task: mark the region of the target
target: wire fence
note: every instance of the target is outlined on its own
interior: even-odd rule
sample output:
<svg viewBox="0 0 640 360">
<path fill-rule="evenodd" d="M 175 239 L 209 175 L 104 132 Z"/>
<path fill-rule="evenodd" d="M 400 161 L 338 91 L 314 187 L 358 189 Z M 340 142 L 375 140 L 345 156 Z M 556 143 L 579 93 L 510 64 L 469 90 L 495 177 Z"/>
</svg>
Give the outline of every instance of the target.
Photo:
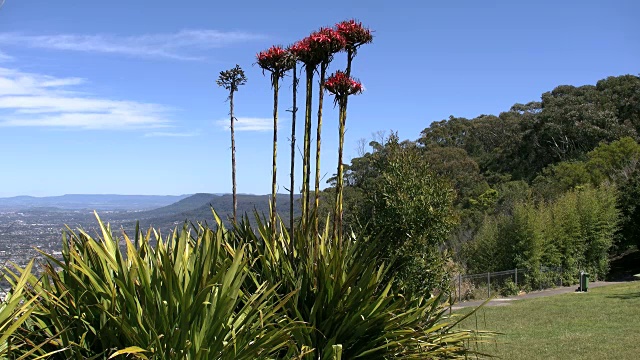
<svg viewBox="0 0 640 360">
<path fill-rule="evenodd" d="M 564 272 L 562 268 L 550 267 L 543 266 L 538 269 L 515 269 L 496 272 L 491 272 L 476 274 L 459 275 L 453 279 L 453 298 L 458 301 L 486 299 L 495 296 L 511 296 L 516 295 L 523 291 L 527 292 L 535 290 L 541 290 L 559 286 L 563 286 L 563 276 Z"/>
</svg>

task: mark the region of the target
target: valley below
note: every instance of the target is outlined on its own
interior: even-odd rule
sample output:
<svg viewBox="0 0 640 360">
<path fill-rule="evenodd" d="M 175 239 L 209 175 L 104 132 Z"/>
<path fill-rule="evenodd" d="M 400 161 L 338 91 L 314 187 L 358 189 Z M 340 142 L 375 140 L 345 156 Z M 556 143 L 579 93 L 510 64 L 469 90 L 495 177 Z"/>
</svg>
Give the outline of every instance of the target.
<svg viewBox="0 0 640 360">
<path fill-rule="evenodd" d="M 124 231 L 132 236 L 138 221 L 141 229 L 156 228 L 164 238 L 177 228 L 181 228 L 185 223 L 214 222 L 213 209 L 226 224 L 232 215 L 232 196 L 228 194 L 216 194 L 200 193 L 192 195 L 172 196 L 83 195 L 67 195 L 59 197 L 38 198 L 26 197 L 0 198 L 0 260 L 3 267 L 13 263 L 24 265 L 32 258 L 45 259 L 38 250 L 56 257 L 61 255 L 61 246 L 62 232 L 68 228 L 72 230 L 82 229 L 92 236 L 99 235 L 99 229 L 94 210 L 104 223 L 109 223 L 114 232 Z M 252 220 L 254 209 L 259 214 L 268 214 L 268 195 L 256 195 L 238 194 L 238 214 L 248 214 Z M 284 219 L 289 218 L 289 194 L 278 194 L 279 214 Z M 294 212 L 299 213 L 299 207 L 296 201 Z"/>
</svg>

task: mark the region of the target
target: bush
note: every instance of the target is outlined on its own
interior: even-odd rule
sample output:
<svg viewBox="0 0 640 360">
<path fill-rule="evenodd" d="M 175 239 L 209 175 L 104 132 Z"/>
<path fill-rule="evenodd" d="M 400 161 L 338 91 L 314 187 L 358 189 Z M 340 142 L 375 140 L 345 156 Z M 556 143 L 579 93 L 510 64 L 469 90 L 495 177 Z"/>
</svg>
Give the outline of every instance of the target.
<svg viewBox="0 0 640 360">
<path fill-rule="evenodd" d="M 465 342 L 471 339 L 481 340 L 488 334 L 453 328 L 458 321 L 447 314 L 447 309 L 442 303 L 444 292 L 439 296 L 428 298 L 407 296 L 393 287 L 393 279 L 388 276 L 390 267 L 371 261 L 374 251 L 367 242 L 360 241 L 354 236 L 344 238 L 341 246 L 330 239 L 328 225 L 317 242 L 310 228 L 297 228 L 293 234 L 294 240 L 286 230 L 277 233 L 275 244 L 272 240 L 272 230 L 267 223 L 258 220 L 258 233 L 253 232 L 247 219 L 235 227 L 236 243 L 233 248 L 247 246 L 251 261 L 254 280 L 280 284 L 278 291 L 281 297 L 295 291 L 290 301 L 284 304 L 283 309 L 288 317 L 305 323 L 310 326 L 294 328 L 293 335 L 302 352 L 310 351 L 303 359 L 332 359 L 338 345 L 343 359 L 434 358 L 462 358 L 472 353 Z M 293 254 L 288 251 L 292 239 L 296 248 Z"/>
<path fill-rule="evenodd" d="M 504 283 L 500 290 L 500 295 L 506 297 L 511 296 L 518 295 L 520 290 L 513 280 L 509 279 L 507 279 Z"/>
<path fill-rule="evenodd" d="M 453 214 L 453 202 L 455 195 L 449 183 L 437 176 L 425 158 L 422 149 L 399 142 L 397 135 L 393 134 L 382 145 L 378 144 L 373 154 L 368 154 L 360 161 L 367 163 L 367 174 L 358 180 L 356 186 L 362 189 L 364 194 L 356 211 L 357 222 L 364 225 L 363 234 L 372 242 L 370 246 L 378 250 L 373 256 L 379 260 L 379 264 L 394 259 L 393 270 L 398 285 L 413 293 L 428 297 L 432 292 L 447 286 L 449 282 L 446 266 L 449 257 L 442 251 L 456 220 Z"/>
<path fill-rule="evenodd" d="M 603 185 L 597 188 L 587 186 L 567 192 L 552 202 L 535 205 L 530 201 L 516 203 L 510 215 L 488 216 L 473 241 L 469 242 L 463 251 L 469 271 L 475 273 L 497 271 L 516 268 L 523 268 L 533 270 L 524 278 L 535 288 L 544 283 L 558 283 L 561 275 L 554 275 L 555 279 L 547 279 L 539 270 L 542 265 L 562 268 L 564 272 L 562 276 L 563 282 L 568 284 L 575 280 L 575 276 L 581 269 L 591 273 L 594 278 L 603 278 L 608 270 L 608 254 L 614 240 L 620 219 L 620 213 L 616 206 L 616 189 L 607 185 Z"/>
<path fill-rule="evenodd" d="M 354 237 L 347 238 L 341 246 L 328 239 L 328 227 L 317 243 L 309 228 L 295 228 L 295 253 L 289 253 L 289 232 L 277 232 L 274 243 L 272 228 L 258 219 L 257 233 L 244 221 L 228 232 L 216 216 L 217 226 L 212 229 L 206 226 L 185 227 L 163 240 L 153 229 L 130 240 L 125 233 L 122 244 L 108 226 L 98 220 L 102 236 L 96 239 L 81 230 L 64 232 L 62 261 L 49 256 L 42 279 L 31 275 L 28 267 L 9 274 L 8 278 L 16 280 L 11 304 L 22 303 L 20 311 L 0 311 L 6 319 L 23 321 L 18 336 L 12 336 L 12 357 L 38 356 L 53 359 L 104 359 L 122 356 L 144 359 L 312 359 L 464 358 L 473 353 L 469 346 L 471 340 L 482 341 L 489 333 L 456 328 L 460 319 L 448 315 L 441 296 L 429 298 L 403 296 L 386 277 L 389 268 L 370 261 L 371 249 Z M 12 322 L 12 327 L 20 327 L 20 322 Z"/>
</svg>

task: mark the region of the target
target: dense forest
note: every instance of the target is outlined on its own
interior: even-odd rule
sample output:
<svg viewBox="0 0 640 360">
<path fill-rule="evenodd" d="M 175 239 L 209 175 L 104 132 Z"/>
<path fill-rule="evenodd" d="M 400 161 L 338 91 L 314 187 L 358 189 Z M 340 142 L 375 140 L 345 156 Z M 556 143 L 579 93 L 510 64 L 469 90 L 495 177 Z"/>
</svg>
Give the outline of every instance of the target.
<svg viewBox="0 0 640 360">
<path fill-rule="evenodd" d="M 626 75 L 599 80 L 596 85 L 575 86 L 563 85 L 543 94 L 540 101 L 518 104 L 497 115 L 481 115 L 472 119 L 455 117 L 432 123 L 414 140 L 400 140 L 396 133 L 380 134 L 351 161 L 345 174 L 345 216 L 355 233 L 368 235 L 387 254 L 393 254 L 407 284 L 418 289 L 431 288 L 444 281 L 453 266 L 464 272 L 497 271 L 516 267 L 537 269 L 541 266 L 562 266 L 570 278 L 579 270 L 589 270 L 596 279 L 606 275 L 611 257 L 632 251 L 640 246 L 639 224 L 640 218 L 640 76 Z M 327 196 L 335 190 L 325 189 Z"/>
</svg>

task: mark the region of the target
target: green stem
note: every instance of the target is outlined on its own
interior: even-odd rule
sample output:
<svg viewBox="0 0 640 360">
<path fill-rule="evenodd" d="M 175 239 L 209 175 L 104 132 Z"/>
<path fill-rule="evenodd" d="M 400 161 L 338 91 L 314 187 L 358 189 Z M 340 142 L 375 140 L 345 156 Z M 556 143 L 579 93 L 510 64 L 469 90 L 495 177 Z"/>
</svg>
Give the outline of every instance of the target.
<svg viewBox="0 0 640 360">
<path fill-rule="evenodd" d="M 302 196 L 302 222 L 305 228 L 308 221 L 310 194 L 310 148 L 312 99 L 312 85 L 314 68 L 306 64 L 306 95 L 305 118 L 304 140 L 303 159 L 303 173 Z"/>
<path fill-rule="evenodd" d="M 316 162 L 315 185 L 315 198 L 314 207 L 315 211 L 314 220 L 314 226 L 316 238 L 319 236 L 319 222 L 318 218 L 319 202 L 320 180 L 321 170 L 320 172 L 321 139 L 322 118 L 323 108 L 323 102 L 326 72 L 329 62 L 327 61 L 323 61 L 320 66 L 320 76 L 319 91 L 318 104 L 317 123 L 316 146 Z"/>
<path fill-rule="evenodd" d="M 343 157 L 344 137 L 346 125 L 346 102 L 347 96 L 345 95 L 339 99 L 339 137 L 338 160 L 337 174 L 336 195 L 336 205 L 334 219 L 334 237 L 337 241 L 340 247 L 342 244 L 342 238 L 343 232 L 342 228 L 343 206 Z"/>
<path fill-rule="evenodd" d="M 293 260 L 294 244 L 294 201 L 295 175 L 295 158 L 296 124 L 297 102 L 297 88 L 298 84 L 297 73 L 297 64 L 294 64 L 293 71 L 293 94 L 292 117 L 291 140 L 291 158 L 290 189 L 290 250 L 290 255 Z"/>
<path fill-rule="evenodd" d="M 343 217 L 343 156 L 344 136 L 346 124 L 347 109 L 348 99 L 348 95 L 344 95 L 339 101 L 340 110 L 339 111 L 339 138 L 338 161 L 336 193 L 336 199 L 334 219 L 334 231 L 333 235 L 337 240 L 340 247 L 342 243 L 343 233 L 343 227 L 342 223 Z M 352 63 L 355 53 L 355 49 L 352 47 L 347 47 L 347 65 L 345 75 L 350 78 Z"/>
<path fill-rule="evenodd" d="M 278 74 L 274 74 L 273 80 L 274 98 L 273 119 L 274 123 L 273 144 L 273 151 L 272 174 L 272 203 L 270 217 L 271 221 L 272 239 L 275 244 L 276 238 L 276 201 L 277 193 L 276 195 L 277 177 L 277 131 L 278 109 L 278 100 L 279 82 L 279 78 Z"/>
<path fill-rule="evenodd" d="M 233 101 L 234 97 L 234 91 L 231 89 L 229 98 L 230 102 L 230 125 L 231 139 L 232 161 L 232 190 L 233 212 L 233 217 L 234 223 L 237 223 L 237 199 L 236 176 L 236 150 L 235 146 L 234 117 L 234 105 Z"/>
</svg>

